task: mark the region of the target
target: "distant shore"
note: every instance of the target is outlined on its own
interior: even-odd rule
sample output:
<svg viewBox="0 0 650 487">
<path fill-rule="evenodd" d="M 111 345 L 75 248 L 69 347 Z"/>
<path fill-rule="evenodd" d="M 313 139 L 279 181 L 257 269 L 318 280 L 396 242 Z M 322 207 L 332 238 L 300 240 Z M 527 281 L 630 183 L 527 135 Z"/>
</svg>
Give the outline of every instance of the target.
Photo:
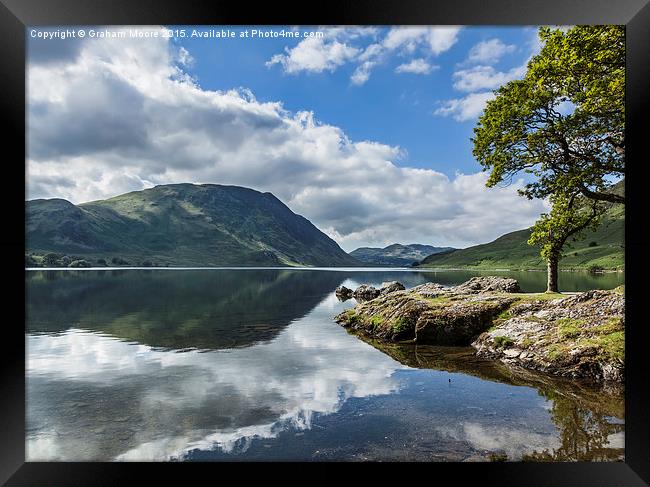
<svg viewBox="0 0 650 487">
<path fill-rule="evenodd" d="M 71 271 L 98 270 L 147 270 L 160 269 L 174 270 L 229 269 L 233 270 L 244 269 L 285 269 L 308 270 L 346 270 L 383 271 L 387 270 L 401 272 L 420 272 L 461 271 L 484 272 L 546 272 L 546 269 L 511 269 L 503 268 L 493 269 L 468 267 L 464 268 L 401 267 L 381 267 L 377 266 L 361 267 L 317 267 L 295 266 L 118 266 L 114 267 L 108 266 L 101 266 L 97 267 L 26 267 L 25 271 L 52 270 L 67 270 Z M 601 271 L 593 272 L 586 269 L 574 268 L 558 269 L 562 272 L 581 272 L 595 274 L 624 273 L 625 269 L 606 269 Z"/>
</svg>

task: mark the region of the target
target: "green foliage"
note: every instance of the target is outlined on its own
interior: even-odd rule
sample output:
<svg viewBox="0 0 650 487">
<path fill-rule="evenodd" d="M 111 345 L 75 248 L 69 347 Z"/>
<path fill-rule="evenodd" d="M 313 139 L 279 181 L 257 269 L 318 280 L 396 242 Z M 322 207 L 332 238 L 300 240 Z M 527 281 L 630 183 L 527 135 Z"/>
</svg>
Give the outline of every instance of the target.
<svg viewBox="0 0 650 487">
<path fill-rule="evenodd" d="M 487 184 L 490 188 L 503 181 L 509 182 L 515 175 L 525 171 L 536 177 L 519 192 L 529 198 L 544 198 L 555 193 L 580 191 L 586 197 L 613 202 L 624 203 L 623 196 L 612 193 L 607 177 L 624 177 L 625 148 L 624 127 L 625 47 L 623 26 L 576 26 L 565 32 L 559 29 L 540 28 L 539 36 L 545 44 L 540 53 L 530 60 L 524 79 L 511 81 L 496 90 L 496 97 L 488 103 L 474 130 L 473 153 L 485 170 L 491 170 Z"/>
<path fill-rule="evenodd" d="M 72 261 L 69 265 L 69 267 L 79 268 L 83 268 L 92 267 L 92 265 L 87 261 L 83 259 L 79 259 L 81 260 L 76 260 Z"/>
<path fill-rule="evenodd" d="M 347 322 L 351 325 L 359 322 L 360 318 L 353 309 L 350 309 L 345 312 L 347 316 Z"/>
<path fill-rule="evenodd" d="M 375 328 L 379 326 L 383 323 L 384 320 L 383 317 L 382 317 L 378 315 L 374 315 L 371 319 L 371 323 L 373 327 L 374 328 Z"/>
<path fill-rule="evenodd" d="M 598 246 L 598 243 L 596 241 L 593 241 L 589 242 L 588 246 L 590 247 L 594 247 Z"/>
<path fill-rule="evenodd" d="M 541 247 L 540 255 L 545 259 L 554 259 L 557 263 L 562 256 L 561 251 L 568 238 L 572 236 L 577 239 L 581 235 L 581 231 L 589 227 L 596 229 L 601 216 L 607 210 L 606 206 L 596 201 L 587 202 L 576 194 L 568 195 L 562 192 L 551 195 L 550 199 L 552 206 L 551 212 L 547 214 L 542 214 L 540 218 L 531 229 L 531 235 L 528 241 L 529 245 L 537 245 Z"/>
<path fill-rule="evenodd" d="M 48 253 L 43 256 L 42 264 L 47 267 L 52 267 L 59 266 L 59 259 L 62 257 L 58 254 L 54 253 Z"/>
<path fill-rule="evenodd" d="M 398 317 L 393 324 L 392 327 L 394 333 L 397 334 L 404 331 L 408 330 L 411 326 L 410 322 L 405 318 L 403 317 Z"/>
<path fill-rule="evenodd" d="M 604 268 L 600 265 L 596 264 L 592 264 L 586 269 L 591 273 L 596 273 L 603 272 L 604 270 Z"/>
</svg>

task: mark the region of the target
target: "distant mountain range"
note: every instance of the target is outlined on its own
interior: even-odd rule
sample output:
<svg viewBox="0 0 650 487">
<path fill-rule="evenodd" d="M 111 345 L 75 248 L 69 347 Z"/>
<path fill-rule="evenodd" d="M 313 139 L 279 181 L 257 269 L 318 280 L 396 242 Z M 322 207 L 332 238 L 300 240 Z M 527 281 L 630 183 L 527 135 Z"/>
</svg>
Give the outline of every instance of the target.
<svg viewBox="0 0 650 487">
<path fill-rule="evenodd" d="M 82 266 L 89 264 L 175 266 L 273 266 L 294 265 L 317 266 L 359 266 L 360 262 L 343 251 L 336 243 L 305 218 L 294 213 L 271 193 L 262 193 L 248 188 L 210 184 L 170 184 L 128 193 L 113 198 L 75 205 L 64 199 L 39 199 L 26 202 L 27 265 L 43 265 L 43 257 L 49 253 L 46 262 L 59 258 L 63 265 L 71 261 L 82 262 Z"/>
<path fill-rule="evenodd" d="M 428 256 L 417 267 L 452 268 L 475 268 L 494 269 L 498 268 L 519 269 L 546 269 L 546 262 L 540 257 L 539 247 L 527 245 L 530 234 L 530 228 L 506 234 L 489 243 Z M 560 262 L 560 268 L 585 269 L 596 266 L 605 269 L 621 269 L 624 265 L 624 249 L 625 209 L 622 204 L 611 204 L 601 223 L 595 231 L 585 231 L 583 239 L 570 243 L 563 250 L 565 256 Z M 614 191 L 624 195 L 624 182 L 621 181 L 614 186 Z"/>
<path fill-rule="evenodd" d="M 404 245 L 397 243 L 383 248 L 362 247 L 350 252 L 350 255 L 366 264 L 379 266 L 383 265 L 394 266 L 409 266 L 422 260 L 432 254 L 454 250 L 452 247 L 436 247 L 428 245 L 415 244 Z"/>
</svg>

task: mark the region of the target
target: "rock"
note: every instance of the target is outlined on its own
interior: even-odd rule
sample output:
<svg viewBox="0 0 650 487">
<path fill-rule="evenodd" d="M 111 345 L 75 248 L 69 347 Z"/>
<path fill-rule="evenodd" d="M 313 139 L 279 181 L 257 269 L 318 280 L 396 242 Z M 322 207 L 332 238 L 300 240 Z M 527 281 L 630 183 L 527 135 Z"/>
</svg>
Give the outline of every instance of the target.
<svg viewBox="0 0 650 487">
<path fill-rule="evenodd" d="M 353 296 L 356 300 L 361 301 L 368 301 L 374 299 L 380 295 L 380 291 L 372 286 L 366 285 L 365 284 L 360 286 L 354 291 Z"/>
<path fill-rule="evenodd" d="M 381 294 L 387 294 L 392 292 L 405 290 L 405 289 L 404 285 L 397 281 L 393 281 L 389 282 L 383 282 L 380 291 Z"/>
<path fill-rule="evenodd" d="M 624 318 L 625 300 L 622 294 L 611 291 L 596 290 L 553 300 L 540 300 L 514 305 L 509 310 L 509 318 L 496 325 L 493 330 L 481 334 L 472 344 L 477 350 L 477 356 L 501 360 L 506 363 L 567 377 L 624 382 Z"/>
<path fill-rule="evenodd" d="M 490 326 L 494 317 L 517 299 L 509 296 L 487 295 L 456 295 L 440 285 L 430 283 L 410 290 L 394 291 L 385 293 L 368 286 L 361 286 L 353 293 L 356 299 L 358 295 L 365 300 L 353 309 L 345 311 L 336 317 L 336 321 L 344 326 L 367 333 L 375 337 L 391 340 L 414 340 L 419 343 L 443 345 L 468 345 L 471 340 Z"/>
<path fill-rule="evenodd" d="M 468 345 L 472 339 L 491 326 L 493 318 L 513 303 L 515 298 L 496 296 L 490 299 L 474 300 L 470 298 L 462 300 L 451 300 L 447 303 L 442 302 L 438 305 L 431 306 L 418 317 L 415 329 L 415 338 L 417 343 L 443 345 Z"/>
<path fill-rule="evenodd" d="M 520 284 L 514 279 L 490 276 L 472 279 L 451 289 L 435 283 L 428 283 L 406 290 L 399 282 L 383 283 L 381 291 L 367 285 L 360 286 L 352 293 L 358 302 L 357 306 L 338 315 L 335 320 L 343 326 L 360 331 L 372 337 L 392 341 L 414 341 L 421 344 L 448 345 L 463 345 L 471 343 L 478 357 L 499 360 L 509 366 L 531 369 L 562 376 L 624 382 L 624 296 L 621 292 L 596 290 L 550 300 L 543 295 L 516 294 Z"/>
<path fill-rule="evenodd" d="M 412 288 L 410 291 L 417 293 L 424 297 L 436 297 L 442 294 L 447 294 L 450 292 L 449 289 L 442 285 L 437 283 L 426 283 Z"/>
<path fill-rule="evenodd" d="M 353 297 L 353 293 L 352 289 L 350 289 L 344 286 L 340 286 L 336 288 L 335 293 L 337 297 L 340 301 L 345 301 L 352 298 Z"/>
<path fill-rule="evenodd" d="M 452 288 L 451 291 L 458 294 L 470 294 L 488 292 L 496 292 L 517 293 L 521 292 L 519 284 L 517 280 L 510 278 L 506 278 L 494 276 L 478 276 L 472 278 L 466 282 Z"/>
</svg>

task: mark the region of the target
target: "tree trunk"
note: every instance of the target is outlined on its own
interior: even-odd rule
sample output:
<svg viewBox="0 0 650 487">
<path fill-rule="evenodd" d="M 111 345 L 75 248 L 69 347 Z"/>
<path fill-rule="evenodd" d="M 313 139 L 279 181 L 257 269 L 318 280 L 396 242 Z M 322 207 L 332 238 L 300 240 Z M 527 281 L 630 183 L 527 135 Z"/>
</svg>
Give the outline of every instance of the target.
<svg viewBox="0 0 650 487">
<path fill-rule="evenodd" d="M 554 253 L 549 256 L 547 263 L 547 293 L 558 293 L 558 272 L 559 256 Z"/>
</svg>

